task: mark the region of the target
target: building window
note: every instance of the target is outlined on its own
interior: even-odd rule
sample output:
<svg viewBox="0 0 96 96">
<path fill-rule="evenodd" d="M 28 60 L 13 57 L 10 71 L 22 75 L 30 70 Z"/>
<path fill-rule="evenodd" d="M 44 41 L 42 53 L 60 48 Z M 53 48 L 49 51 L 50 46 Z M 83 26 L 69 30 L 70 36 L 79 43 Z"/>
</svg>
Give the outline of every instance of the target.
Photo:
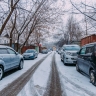
<svg viewBox="0 0 96 96">
<path fill-rule="evenodd" d="M 4 40 L 4 44 L 6 44 L 6 40 Z"/>
<path fill-rule="evenodd" d="M 0 38 L 0 43 L 1 45 L 2 41 Z"/>
</svg>

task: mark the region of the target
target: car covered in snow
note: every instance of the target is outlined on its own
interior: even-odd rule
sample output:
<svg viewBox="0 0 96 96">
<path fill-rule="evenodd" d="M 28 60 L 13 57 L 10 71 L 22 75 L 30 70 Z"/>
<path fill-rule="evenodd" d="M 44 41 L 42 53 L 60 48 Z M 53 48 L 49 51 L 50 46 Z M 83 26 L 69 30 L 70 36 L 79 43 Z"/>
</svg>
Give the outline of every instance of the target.
<svg viewBox="0 0 96 96">
<path fill-rule="evenodd" d="M 1 45 L 0 46 L 0 81 L 2 78 L 4 73 L 10 70 L 15 68 L 22 69 L 23 68 L 24 60 L 22 55 L 18 53 L 12 48 L 7 46 Z"/>
<path fill-rule="evenodd" d="M 34 59 L 38 57 L 38 52 L 34 49 L 28 49 L 22 54 L 24 59 Z"/>
<path fill-rule="evenodd" d="M 68 64 L 76 64 L 77 57 L 77 53 L 80 49 L 80 46 L 75 44 L 72 44 L 68 45 L 63 45 L 61 53 L 60 57 L 61 55 L 61 61 L 63 61 L 65 65 Z"/>
</svg>

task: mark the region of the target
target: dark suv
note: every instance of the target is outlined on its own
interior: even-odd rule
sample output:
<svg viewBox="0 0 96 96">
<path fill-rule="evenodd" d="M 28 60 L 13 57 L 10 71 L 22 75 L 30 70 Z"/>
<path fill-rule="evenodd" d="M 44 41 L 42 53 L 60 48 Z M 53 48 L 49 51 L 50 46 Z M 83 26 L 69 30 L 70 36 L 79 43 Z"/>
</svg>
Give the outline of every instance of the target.
<svg viewBox="0 0 96 96">
<path fill-rule="evenodd" d="M 94 85 L 96 85 L 96 42 L 94 43 L 90 43 L 83 46 L 78 53 L 77 63 L 76 66 L 76 70 L 80 72 L 81 71 L 82 71 L 88 75 L 90 76 L 90 82 Z"/>
</svg>

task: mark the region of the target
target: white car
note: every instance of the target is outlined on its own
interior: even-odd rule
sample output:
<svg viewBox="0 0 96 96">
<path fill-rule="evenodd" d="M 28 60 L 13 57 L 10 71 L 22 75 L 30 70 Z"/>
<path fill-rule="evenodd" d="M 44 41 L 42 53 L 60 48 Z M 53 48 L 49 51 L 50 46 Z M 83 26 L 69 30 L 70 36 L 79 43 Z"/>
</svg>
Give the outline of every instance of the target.
<svg viewBox="0 0 96 96">
<path fill-rule="evenodd" d="M 61 61 L 63 61 L 65 65 L 68 64 L 75 64 L 77 59 L 77 53 L 80 49 L 80 47 L 81 46 L 77 45 L 73 44 L 75 45 L 63 45 L 61 55 L 60 55 L 61 57 Z"/>
</svg>

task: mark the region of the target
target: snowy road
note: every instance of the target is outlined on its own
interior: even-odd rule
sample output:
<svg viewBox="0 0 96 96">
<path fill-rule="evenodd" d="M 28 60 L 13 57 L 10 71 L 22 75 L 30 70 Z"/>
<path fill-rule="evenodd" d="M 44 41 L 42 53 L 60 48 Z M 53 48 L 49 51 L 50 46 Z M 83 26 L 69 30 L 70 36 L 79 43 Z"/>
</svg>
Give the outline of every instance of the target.
<svg viewBox="0 0 96 96">
<path fill-rule="evenodd" d="M 40 54 L 37 56 L 39 57 L 33 60 L 25 60 L 24 63 L 24 68 L 23 69 L 18 71 L 18 70 L 15 72 L 3 78 L 0 82 L 0 91 L 8 85 L 13 81 L 23 74 L 24 73 L 32 66 L 38 61 L 42 58 L 48 54 Z"/>
<path fill-rule="evenodd" d="M 64 62 L 61 62 L 60 57 L 60 55 L 56 54 L 56 61 L 59 73 L 59 75 L 61 79 L 59 80 L 61 80 L 62 88 L 63 90 L 64 88 L 64 95 L 66 91 L 66 96 L 96 96 L 96 87 L 91 84 L 89 78 L 89 77 L 84 74 L 80 74 L 80 73 L 76 71 L 76 67 L 74 66 L 66 66 L 62 63 Z"/>
<path fill-rule="evenodd" d="M 62 61 L 61 63 L 60 57 L 56 52 L 55 57 L 56 63 L 59 74 L 60 80 L 62 91 L 62 96 L 96 96 L 96 87 L 92 85 L 89 81 L 90 81 L 88 76 L 87 76 L 83 74 L 81 74 L 76 71 L 76 67 L 74 66 L 65 66 Z M 53 51 L 52 54 L 49 55 L 41 64 L 35 72 L 32 77 L 27 83 L 23 89 L 19 92 L 18 96 L 43 96 L 45 91 L 46 91 L 47 85 L 47 83 L 49 79 L 51 68 L 52 61 L 52 57 L 54 53 Z M 25 60 L 24 67 L 24 69 L 19 71 L 17 71 L 3 78 L 4 79 L 0 81 L 0 90 L 1 90 L 11 83 L 13 81 L 24 73 L 39 60 L 48 54 L 39 54 L 38 58 L 34 60 Z"/>
</svg>

